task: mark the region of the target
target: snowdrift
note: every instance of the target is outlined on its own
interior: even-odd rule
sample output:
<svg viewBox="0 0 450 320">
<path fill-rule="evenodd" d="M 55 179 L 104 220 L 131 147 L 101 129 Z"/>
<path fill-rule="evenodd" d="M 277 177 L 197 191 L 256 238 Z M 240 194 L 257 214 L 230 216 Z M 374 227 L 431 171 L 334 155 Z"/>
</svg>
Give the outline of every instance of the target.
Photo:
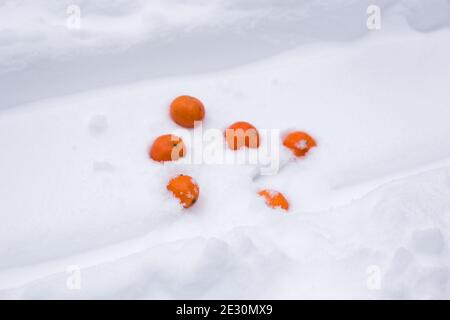
<svg viewBox="0 0 450 320">
<path fill-rule="evenodd" d="M 449 242 L 450 228 L 450 80 L 450 3 L 446 1 L 376 1 L 383 13 L 382 28 L 377 31 L 366 30 L 368 1 L 195 1 L 188 5 L 180 1 L 78 1 L 85 15 L 81 31 L 66 35 L 64 15 L 67 4 L 59 1 L 36 1 L 25 6 L 11 2 L 1 3 L 0 60 L 0 220 L 0 298 L 309 298 L 450 298 Z M 243 165 L 174 163 L 162 165 L 151 161 L 146 154 L 154 137 L 180 129 L 168 117 L 169 102 L 181 93 L 199 97 L 207 108 L 203 128 L 224 129 L 235 120 L 248 120 L 261 129 L 286 131 L 303 128 L 316 136 L 319 145 L 307 158 L 285 164 L 277 174 L 254 178 L 255 165 Z M 189 211 L 183 210 L 164 188 L 169 178 L 181 172 L 195 177 L 201 188 L 200 200 Z M 291 201 L 289 214 L 266 208 L 256 194 L 260 187 L 281 190 Z M 81 267 L 81 290 L 69 290 L 67 283 L 69 266 Z"/>
</svg>

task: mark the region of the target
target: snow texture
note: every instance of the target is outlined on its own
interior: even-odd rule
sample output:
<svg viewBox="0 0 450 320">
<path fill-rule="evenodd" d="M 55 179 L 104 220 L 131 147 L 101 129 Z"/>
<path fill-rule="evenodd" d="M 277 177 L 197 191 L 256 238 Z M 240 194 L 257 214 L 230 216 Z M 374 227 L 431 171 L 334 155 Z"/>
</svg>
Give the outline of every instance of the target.
<svg viewBox="0 0 450 320">
<path fill-rule="evenodd" d="M 119 0 L 73 1 L 39 0 L 25 2 L 0 0 L 0 297 L 8 299 L 39 299 L 118 298 L 123 299 L 288 298 L 450 299 L 450 0 L 367 1 L 221 0 L 167 1 Z M 203 129 L 224 129 L 236 120 L 248 121 L 261 130 L 305 130 L 317 139 L 318 145 L 304 159 L 293 160 L 288 151 L 281 147 L 281 168 L 276 175 L 258 175 L 256 165 L 156 163 L 148 159 L 148 149 L 155 136 L 180 131 L 167 114 L 171 100 L 182 93 L 196 96 L 205 103 L 206 113 Z M 200 186 L 200 197 L 193 207 L 185 211 L 165 188 L 170 178 L 180 173 L 192 176 Z M 268 208 L 256 193 L 262 188 L 281 191 L 291 203 L 289 213 Z M 81 29 L 66 29 L 66 8 L 75 3 L 81 10 Z M 381 30 L 367 30 L 368 5 L 381 7 Z M 189 132 L 181 132 L 186 141 L 188 154 L 195 154 Z M 226 148 L 221 138 L 224 155 L 232 158 L 236 153 Z M 262 146 L 270 139 L 263 135 Z"/>
</svg>

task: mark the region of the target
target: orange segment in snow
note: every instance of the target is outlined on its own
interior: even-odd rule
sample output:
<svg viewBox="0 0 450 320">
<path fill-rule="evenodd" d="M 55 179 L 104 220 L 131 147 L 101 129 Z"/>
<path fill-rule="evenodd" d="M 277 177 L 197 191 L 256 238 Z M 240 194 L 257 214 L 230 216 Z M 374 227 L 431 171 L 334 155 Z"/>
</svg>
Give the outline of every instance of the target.
<svg viewBox="0 0 450 320">
<path fill-rule="evenodd" d="M 287 211 L 289 208 L 289 204 L 287 200 L 282 193 L 281 193 L 277 191 L 264 189 L 265 190 L 261 190 L 258 194 L 266 199 L 265 200 L 265 201 L 268 206 L 275 209 L 276 208 L 280 208 Z"/>
</svg>

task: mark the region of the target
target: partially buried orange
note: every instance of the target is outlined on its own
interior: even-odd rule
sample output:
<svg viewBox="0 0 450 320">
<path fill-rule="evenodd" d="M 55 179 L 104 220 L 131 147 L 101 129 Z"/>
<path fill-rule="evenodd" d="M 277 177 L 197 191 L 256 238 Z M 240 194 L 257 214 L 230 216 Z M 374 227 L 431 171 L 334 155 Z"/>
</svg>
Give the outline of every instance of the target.
<svg viewBox="0 0 450 320">
<path fill-rule="evenodd" d="M 167 189 L 172 192 L 173 196 L 179 199 L 180 203 L 184 208 L 188 208 L 195 204 L 198 199 L 199 195 L 199 185 L 195 182 L 193 178 L 187 175 L 180 175 L 171 179 L 167 185 Z"/>
<path fill-rule="evenodd" d="M 317 145 L 316 141 L 310 135 L 305 132 L 301 131 L 295 131 L 288 134 L 283 140 L 283 144 L 293 152 L 295 156 L 300 157 L 305 156 L 309 150 Z"/>
</svg>

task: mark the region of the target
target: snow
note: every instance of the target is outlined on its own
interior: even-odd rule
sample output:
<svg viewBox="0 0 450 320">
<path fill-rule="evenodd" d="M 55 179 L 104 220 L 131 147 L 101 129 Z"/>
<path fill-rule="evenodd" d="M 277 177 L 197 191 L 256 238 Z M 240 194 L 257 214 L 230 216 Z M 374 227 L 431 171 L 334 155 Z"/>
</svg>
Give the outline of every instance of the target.
<svg viewBox="0 0 450 320">
<path fill-rule="evenodd" d="M 365 25 L 368 1 L 317 2 L 313 1 L 200 1 L 78 1 L 83 15 L 82 28 L 65 36 L 65 1 L 1 2 L 0 137 L 0 298 L 90 298 L 340 298 L 407 299 L 450 298 L 450 125 L 450 59 L 450 3 L 444 0 L 426 1 L 375 1 L 382 9 L 382 30 L 368 31 Z M 223 152 L 222 163 L 181 159 L 173 163 L 159 164 L 148 159 L 148 149 L 155 137 L 170 132 L 184 137 L 189 155 L 196 155 L 195 130 L 182 130 L 168 118 L 170 100 L 185 93 L 203 100 L 207 112 L 202 131 L 220 135 L 216 145 L 208 151 Z M 238 163 L 257 155 L 258 150 L 233 152 L 226 147 L 222 130 L 235 121 L 249 121 L 262 132 L 260 156 L 264 163 Z M 193 207 L 185 211 L 165 188 L 170 178 L 178 174 L 191 175 L 200 186 L 200 197 Z M 296 160 L 282 147 L 272 149 L 278 137 L 293 129 L 309 132 L 319 143 L 305 158 Z M 282 192 L 290 202 L 289 213 L 267 208 L 257 192 L 263 188 Z M 74 269 L 80 268 L 80 289 L 68 287 Z M 267 162 L 281 167 L 276 174 L 261 174 Z M 184 60 L 180 61 L 180 48 L 186 48 Z M 276 161 L 267 157 L 279 151 Z"/>
</svg>

